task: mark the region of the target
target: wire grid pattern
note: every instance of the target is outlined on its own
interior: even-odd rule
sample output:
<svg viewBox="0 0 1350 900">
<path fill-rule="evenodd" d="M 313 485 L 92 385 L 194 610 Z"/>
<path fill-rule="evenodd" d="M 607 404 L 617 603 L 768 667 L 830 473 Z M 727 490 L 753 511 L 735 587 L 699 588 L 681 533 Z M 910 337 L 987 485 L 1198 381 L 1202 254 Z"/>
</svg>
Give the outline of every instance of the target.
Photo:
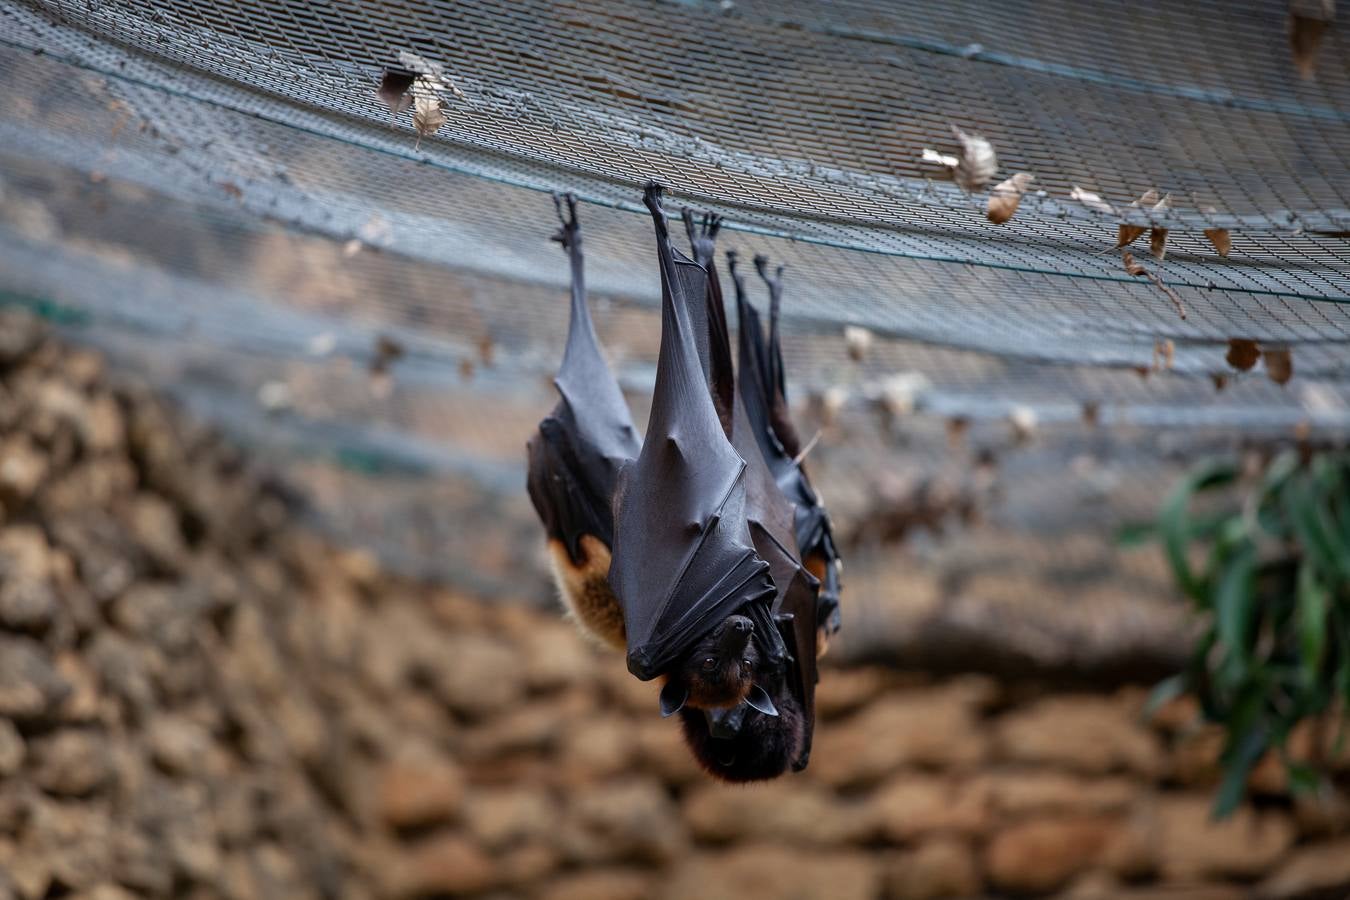
<svg viewBox="0 0 1350 900">
<path fill-rule="evenodd" d="M 1072 251 L 1052 248 L 1052 254 L 1077 256 L 1080 275 L 1027 265 L 1046 242 L 1038 238 L 998 240 L 951 239 L 918 229 L 910 244 L 943 242 L 940 254 L 838 253 L 842 241 L 786 243 L 752 235 L 773 230 L 749 225 L 744 244 L 788 261 L 798 285 L 791 314 L 817 323 L 852 321 L 900 336 L 1028 358 L 1112 365 L 1138 365 L 1159 338 L 1218 345 L 1236 335 L 1298 346 L 1300 371 L 1336 375 L 1344 368 L 1346 270 L 1334 261 L 1336 239 L 1273 234 L 1259 257 L 1203 266 L 1188 236 L 1173 237 L 1172 267 L 1196 269 L 1189 282 L 1179 281 L 1191 317 L 1183 324 L 1155 288 L 1120 271 L 1114 259 L 1099 252 L 1110 231 L 1103 228 L 1098 243 L 1079 235 Z M 453 166 L 434 167 L 408 153 L 403 137 L 382 124 L 363 126 L 363 141 L 331 140 L 329 119 L 226 86 L 233 99 L 225 108 L 199 100 L 220 87 L 207 79 L 132 57 L 133 74 L 106 78 L 106 91 L 135 109 L 161 139 L 158 146 L 142 149 L 141 178 L 180 195 L 238 191 L 245 206 L 300 227 L 342 236 L 352 235 L 376 212 L 392 221 L 397 250 L 452 265 L 490 266 L 514 277 L 537 278 L 537 235 L 550 216 L 547 200 L 532 192 L 483 183 L 465 172 L 510 180 L 517 169 L 492 157 L 457 158 Z M 594 284 L 604 289 L 652 297 L 651 278 L 636 278 L 650 250 L 628 216 L 610 217 L 598 210 Z M 633 188 L 542 169 L 532 170 L 531 188 L 582 186 L 616 208 L 632 207 Z M 66 133 L 33 152 L 75 154 L 90 146 L 103 148 L 107 134 Z M 107 45 L 29 17 L 32 29 L 58 32 L 79 54 L 110 55 Z M 68 115 L 70 132 L 97 132 L 101 108 Z M 1001 248 L 1006 261 L 971 264 L 969 257 L 988 243 Z M 1277 248 L 1301 244 L 1306 253 L 1287 263 Z M 38 142 L 42 137 L 16 125 L 15 141 Z M 35 67 L 16 57 L 11 74 L 18 79 Z M 50 94 L 62 89 L 62 76 L 52 74 Z M 51 115 L 42 124 L 50 133 L 60 120 Z M 708 204 L 736 217 L 735 206 Z M 268 115 L 245 112 L 256 101 Z M 127 58 L 109 67 L 125 73 Z M 154 85 L 174 82 L 172 93 Z"/>
</svg>

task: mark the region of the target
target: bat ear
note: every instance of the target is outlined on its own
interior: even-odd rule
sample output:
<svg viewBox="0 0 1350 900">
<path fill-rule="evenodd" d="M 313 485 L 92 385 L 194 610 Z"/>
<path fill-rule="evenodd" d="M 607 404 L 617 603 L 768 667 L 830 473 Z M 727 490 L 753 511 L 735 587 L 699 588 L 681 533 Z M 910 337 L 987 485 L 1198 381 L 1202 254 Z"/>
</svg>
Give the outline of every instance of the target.
<svg viewBox="0 0 1350 900">
<path fill-rule="evenodd" d="M 750 706 L 762 714 L 773 717 L 777 717 L 779 713 L 768 693 L 756 683 L 751 688 L 745 702 Z"/>
<path fill-rule="evenodd" d="M 660 709 L 662 717 L 668 717 L 676 713 L 683 708 L 688 698 L 688 688 L 681 682 L 672 680 L 666 683 L 662 689 L 659 697 Z"/>
</svg>

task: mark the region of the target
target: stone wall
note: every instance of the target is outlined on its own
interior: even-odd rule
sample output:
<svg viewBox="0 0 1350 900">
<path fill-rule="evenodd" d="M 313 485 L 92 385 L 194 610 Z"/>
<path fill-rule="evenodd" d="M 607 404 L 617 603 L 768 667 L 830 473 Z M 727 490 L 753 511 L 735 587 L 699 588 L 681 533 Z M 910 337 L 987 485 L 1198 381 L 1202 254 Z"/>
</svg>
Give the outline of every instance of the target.
<svg viewBox="0 0 1350 900">
<path fill-rule="evenodd" d="M 619 659 L 585 646 L 559 617 L 390 577 L 365 552 L 333 549 L 293 524 L 297 500 L 208 431 L 181 420 L 143 390 L 111 385 L 97 357 L 57 346 L 29 319 L 8 314 L 0 322 L 0 898 L 169 896 L 255 898 L 475 896 L 565 898 L 924 898 L 992 895 L 1156 898 L 1343 897 L 1350 887 L 1350 817 L 1344 783 L 1319 798 L 1288 798 L 1279 765 L 1269 760 L 1252 779 L 1258 799 L 1220 826 L 1207 821 L 1219 745 L 1183 703 L 1141 724 L 1142 687 L 1088 695 L 972 675 L 937 679 L 885 668 L 826 668 L 815 751 L 808 772 L 759 787 L 723 787 L 698 773 L 679 742 L 676 724 L 657 716 L 655 687 L 632 680 Z"/>
</svg>

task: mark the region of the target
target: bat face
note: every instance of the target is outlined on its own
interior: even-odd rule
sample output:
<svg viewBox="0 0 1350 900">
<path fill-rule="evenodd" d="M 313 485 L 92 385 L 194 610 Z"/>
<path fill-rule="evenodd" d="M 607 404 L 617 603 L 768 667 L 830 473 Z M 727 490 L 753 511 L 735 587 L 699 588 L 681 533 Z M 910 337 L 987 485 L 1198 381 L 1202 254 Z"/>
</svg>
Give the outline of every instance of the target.
<svg viewBox="0 0 1350 900">
<path fill-rule="evenodd" d="M 683 684 L 688 692 L 685 705 L 696 708 L 734 707 L 747 697 L 752 687 L 760 654 L 752 638 L 754 630 L 752 621 L 741 614 L 728 617 L 693 646 L 670 678 Z"/>
<path fill-rule="evenodd" d="M 777 778 L 790 769 L 800 769 L 806 765 L 805 742 L 806 723 L 801 709 L 788 690 L 774 691 L 778 715 L 766 715 L 745 704 L 723 711 L 684 709 L 680 712 L 683 737 L 699 764 L 712 776 L 727 782 L 740 783 Z"/>
</svg>

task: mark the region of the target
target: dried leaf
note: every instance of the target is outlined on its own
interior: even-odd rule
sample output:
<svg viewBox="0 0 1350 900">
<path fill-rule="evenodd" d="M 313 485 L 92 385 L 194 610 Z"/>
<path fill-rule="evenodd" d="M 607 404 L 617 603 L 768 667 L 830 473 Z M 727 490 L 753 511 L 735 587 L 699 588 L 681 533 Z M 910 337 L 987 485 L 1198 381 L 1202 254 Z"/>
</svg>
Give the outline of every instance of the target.
<svg viewBox="0 0 1350 900">
<path fill-rule="evenodd" d="M 1150 251 L 1153 256 L 1160 261 L 1165 258 L 1165 248 L 1168 232 L 1167 228 L 1155 226 L 1150 230 Z M 1170 193 L 1160 200 L 1150 209 L 1153 214 L 1163 214 L 1171 205 Z"/>
<path fill-rule="evenodd" d="M 954 169 L 959 163 L 958 157 L 951 155 L 943 154 L 929 148 L 925 148 L 922 153 L 922 161 L 932 163 L 951 169 Z"/>
<path fill-rule="evenodd" d="M 811 406 L 815 414 L 824 427 L 828 428 L 836 424 L 839 412 L 844 408 L 848 398 L 847 390 L 839 386 L 831 386 L 820 392 L 813 393 L 810 398 Z"/>
<path fill-rule="evenodd" d="M 390 66 L 385 69 L 377 95 L 388 107 L 394 117 L 412 105 L 412 98 L 407 94 L 417 77 L 417 72 L 407 68 Z"/>
<path fill-rule="evenodd" d="M 1216 391 L 1217 392 L 1222 391 L 1226 387 L 1228 380 L 1228 376 L 1221 373 L 1214 373 L 1210 375 Z"/>
<path fill-rule="evenodd" d="M 1300 75 L 1304 80 L 1314 77 L 1317 59 L 1323 36 L 1330 25 L 1334 7 L 1333 3 L 1327 2 L 1322 5 L 1326 13 L 1325 17 L 1316 17 L 1304 15 L 1297 12 L 1291 12 L 1288 25 L 1290 45 L 1294 61 Z"/>
<path fill-rule="evenodd" d="M 478 348 L 479 358 L 483 366 L 489 368 L 493 366 L 495 353 L 495 345 L 491 336 L 485 334 L 480 339 L 478 343 Z"/>
<path fill-rule="evenodd" d="M 1255 340 L 1234 338 L 1229 340 L 1229 349 L 1225 358 L 1229 365 L 1240 371 L 1248 371 L 1254 366 L 1260 357 L 1261 351 Z"/>
<path fill-rule="evenodd" d="M 1100 408 L 1099 403 L 1093 401 L 1083 402 L 1081 413 L 1083 422 L 1090 427 L 1095 427 L 1098 425 L 1100 416 Z"/>
<path fill-rule="evenodd" d="M 1282 386 L 1291 379 L 1293 372 L 1292 354 L 1290 348 L 1266 348 L 1263 352 L 1266 371 L 1271 380 Z"/>
<path fill-rule="evenodd" d="M 995 152 L 989 141 L 982 137 L 965 133 L 953 125 L 953 131 L 960 145 L 958 152 L 958 161 L 953 174 L 956 181 L 962 188 L 969 192 L 983 189 L 997 172 L 998 166 Z"/>
<path fill-rule="evenodd" d="M 420 148 L 420 143 L 423 138 L 435 133 L 447 120 L 442 110 L 442 101 L 437 97 L 418 96 L 415 102 L 413 118 L 413 124 L 418 134 L 415 150 Z"/>
<path fill-rule="evenodd" d="M 844 327 L 843 334 L 849 357 L 856 362 L 861 362 L 866 356 L 872 345 L 873 335 L 868 329 L 857 326 L 849 325 Z"/>
<path fill-rule="evenodd" d="M 386 374 L 394 361 L 402 357 L 405 352 L 401 343 L 386 335 L 380 335 L 376 338 L 374 350 L 369 366 L 372 375 Z"/>
<path fill-rule="evenodd" d="M 1160 339 L 1155 342 L 1153 353 L 1154 357 L 1153 368 L 1158 371 L 1169 370 L 1173 367 L 1175 352 L 1175 345 L 1171 339 Z"/>
<path fill-rule="evenodd" d="M 392 240 L 392 226 L 390 222 L 378 213 L 374 213 L 358 228 L 356 237 L 364 244 L 377 248 L 387 246 Z"/>
<path fill-rule="evenodd" d="M 418 54 L 406 50 L 399 53 L 400 64 L 417 74 L 421 83 L 417 87 L 430 93 L 442 93 L 448 90 L 460 99 L 464 99 L 465 94 L 445 73 L 444 68 L 441 64 L 426 59 Z"/>
<path fill-rule="evenodd" d="M 1137 277 L 1148 275 L 1147 269 L 1138 262 L 1130 251 L 1127 250 L 1122 253 L 1122 259 L 1125 270 L 1129 275 Z"/>
<path fill-rule="evenodd" d="M 459 373 L 462 380 L 467 382 L 473 379 L 475 372 L 475 366 L 474 362 L 471 358 L 465 357 L 460 360 L 459 367 Z"/>
<path fill-rule="evenodd" d="M 1204 235 L 1215 248 L 1218 253 L 1221 257 L 1228 258 L 1232 245 L 1230 234 L 1227 229 L 1212 228 L 1214 229 L 1204 229 Z"/>
<path fill-rule="evenodd" d="M 1075 185 L 1070 194 L 1070 198 L 1075 200 L 1095 211 L 1107 215 L 1117 215 L 1117 211 L 1113 206 L 1102 199 L 1100 195 L 1083 189 Z"/>
<path fill-rule="evenodd" d="M 949 447 L 955 451 L 963 446 L 970 422 L 968 418 L 963 416 L 955 416 L 948 419 L 946 425 L 946 431 Z"/>
<path fill-rule="evenodd" d="M 988 199 L 986 217 L 995 224 L 1004 224 L 1013 217 L 1030 182 L 1034 180 L 1034 176 L 1029 173 L 1017 173 L 993 188 Z"/>
<path fill-rule="evenodd" d="M 1152 371 L 1150 367 L 1142 365 L 1133 366 L 1133 370 L 1142 380 L 1147 380 Z"/>
<path fill-rule="evenodd" d="M 342 253 L 344 257 L 349 258 L 354 257 L 361 249 L 363 245 L 360 239 L 356 238 L 352 238 L 344 243 Z"/>
<path fill-rule="evenodd" d="M 1117 249 L 1130 245 L 1147 230 L 1144 226 L 1121 224 L 1118 230 L 1118 238 Z M 1158 202 L 1158 194 L 1156 190 L 1150 189 L 1130 204 L 1130 208 L 1136 208 L 1145 207 L 1152 208 L 1154 204 Z"/>
<path fill-rule="evenodd" d="M 241 200 L 243 197 L 243 191 L 236 182 L 228 181 L 217 182 L 217 185 L 222 191 L 235 200 Z"/>
<path fill-rule="evenodd" d="M 1168 229 L 1157 227 L 1150 228 L 1150 251 L 1153 256 L 1160 261 L 1165 258 L 1165 247 L 1168 233 Z"/>
<path fill-rule="evenodd" d="M 1038 421 L 1035 411 L 1029 407 L 1019 405 L 1010 410 L 1008 417 L 1015 440 L 1019 443 L 1024 443 L 1030 440 L 1035 433 Z"/>
</svg>

